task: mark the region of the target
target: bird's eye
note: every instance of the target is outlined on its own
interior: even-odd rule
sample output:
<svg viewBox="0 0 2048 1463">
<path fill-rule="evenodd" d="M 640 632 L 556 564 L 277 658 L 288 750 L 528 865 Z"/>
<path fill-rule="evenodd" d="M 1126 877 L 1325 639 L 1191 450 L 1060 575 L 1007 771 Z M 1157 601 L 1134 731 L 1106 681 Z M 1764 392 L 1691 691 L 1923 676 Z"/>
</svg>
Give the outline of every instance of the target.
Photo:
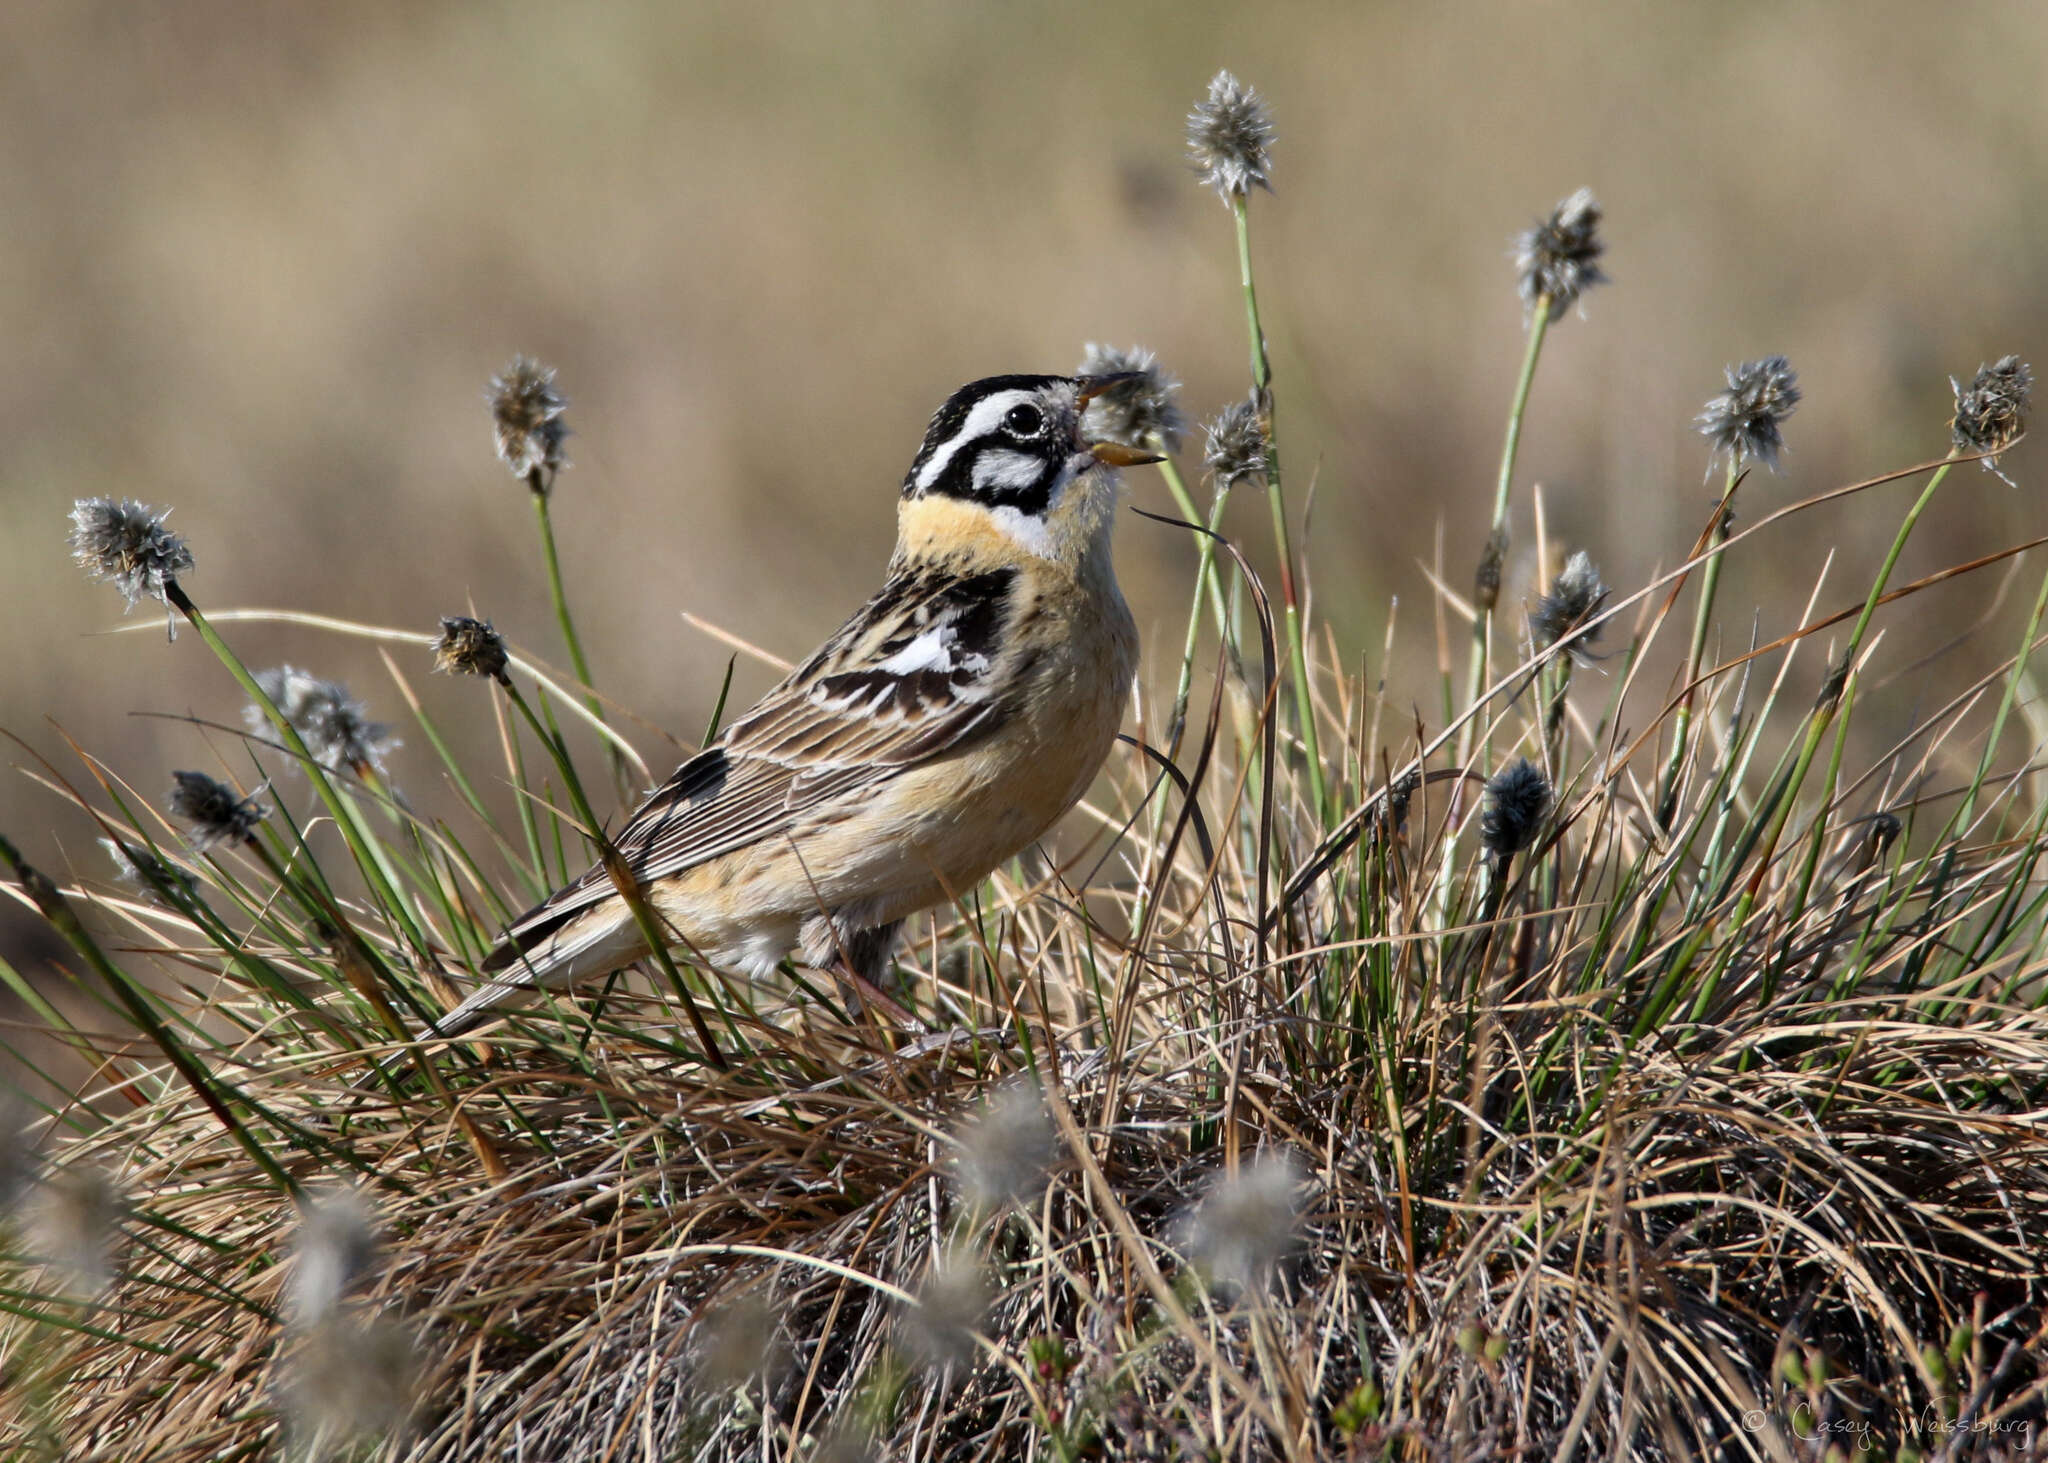
<svg viewBox="0 0 2048 1463">
<path fill-rule="evenodd" d="M 1044 418 L 1039 408 L 1026 404 L 1020 404 L 1009 409 L 1003 419 L 1004 428 L 1016 436 L 1025 437 L 1035 435 L 1042 429 Z"/>
</svg>

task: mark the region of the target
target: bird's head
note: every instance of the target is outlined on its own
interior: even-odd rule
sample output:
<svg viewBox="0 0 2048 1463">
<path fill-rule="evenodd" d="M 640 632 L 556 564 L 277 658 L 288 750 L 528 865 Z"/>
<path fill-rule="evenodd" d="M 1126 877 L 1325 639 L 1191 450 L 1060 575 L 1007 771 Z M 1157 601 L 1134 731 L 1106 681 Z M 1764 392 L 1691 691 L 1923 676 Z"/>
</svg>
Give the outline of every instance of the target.
<svg viewBox="0 0 2048 1463">
<path fill-rule="evenodd" d="M 904 479 L 899 525 L 905 549 L 931 551 L 997 534 L 1011 549 L 1070 564 L 1106 542 L 1114 511 L 1116 468 L 1160 459 L 1117 443 L 1089 441 L 1081 429 L 1087 402 L 1129 376 L 1080 377 L 1011 375 L 988 378 L 962 387 L 934 414 L 921 448 Z"/>
</svg>

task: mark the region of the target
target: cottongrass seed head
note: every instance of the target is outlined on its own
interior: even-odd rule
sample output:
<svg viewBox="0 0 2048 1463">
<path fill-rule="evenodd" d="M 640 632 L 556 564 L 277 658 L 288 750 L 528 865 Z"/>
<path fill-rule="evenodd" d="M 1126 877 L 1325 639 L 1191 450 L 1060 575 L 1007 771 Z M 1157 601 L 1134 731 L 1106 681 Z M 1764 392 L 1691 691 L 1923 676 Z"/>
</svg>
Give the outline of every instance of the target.
<svg viewBox="0 0 2048 1463">
<path fill-rule="evenodd" d="M 509 662 L 504 641 L 491 622 L 463 616 L 442 617 L 440 633 L 433 646 L 436 671 L 500 679 L 505 676 Z"/>
<path fill-rule="evenodd" d="M 411 1330 L 395 1319 L 379 1316 L 363 1317 L 347 1297 L 375 1268 L 379 1259 L 376 1211 L 361 1191 L 343 1187 L 302 1200 L 294 1246 L 294 1266 L 286 1294 L 286 1311 L 297 1339 L 287 1357 L 283 1402 L 295 1433 L 316 1458 L 355 1437 L 388 1435 L 402 1425 L 413 1405 L 419 1373 L 417 1346 Z"/>
<path fill-rule="evenodd" d="M 1962 452 L 1987 454 L 1981 459 L 1985 468 L 1998 473 L 1997 458 L 2023 434 L 2032 383 L 2031 367 L 2012 354 L 1981 368 L 1967 388 L 1951 377 L 1955 403 L 1951 434 L 1955 447 Z"/>
<path fill-rule="evenodd" d="M 378 1259 L 376 1213 L 369 1200 L 356 1189 L 344 1188 L 310 1196 L 302 1202 L 294 1247 L 295 1264 L 288 1287 L 289 1312 L 297 1325 L 307 1328 L 322 1323 L 339 1310 L 349 1290 L 370 1272 Z"/>
<path fill-rule="evenodd" d="M 27 1208 L 25 1250 L 74 1298 L 91 1301 L 113 1284 L 126 1204 L 122 1188 L 112 1174 L 95 1167 L 74 1166 L 55 1170 L 43 1180 Z"/>
<path fill-rule="evenodd" d="M 1709 400 L 1696 420 L 1697 430 L 1710 441 L 1710 463 L 1724 456 L 1736 470 L 1746 463 L 1760 463 L 1776 472 L 1783 445 L 1781 425 L 1800 404 L 1802 393 L 1786 356 L 1775 355 L 1725 368 L 1726 390 Z"/>
<path fill-rule="evenodd" d="M 1609 281 L 1598 263 L 1605 247 L 1597 235 L 1603 212 L 1589 189 L 1581 188 L 1557 205 L 1550 214 L 1516 237 L 1514 248 L 1521 297 L 1531 313 L 1547 298 L 1549 322 L 1558 320 L 1588 289 Z"/>
<path fill-rule="evenodd" d="M 895 1336 L 907 1358 L 921 1368 L 931 1369 L 972 1364 L 977 1352 L 975 1334 L 983 1325 L 991 1300 L 988 1282 L 979 1264 L 964 1254 L 939 1259 L 915 1294 L 915 1304 L 898 1308 Z"/>
<path fill-rule="evenodd" d="M 1580 657 L 1591 650 L 1600 633 L 1598 629 L 1584 630 L 1578 628 L 1599 611 L 1610 593 L 1586 551 L 1578 550 L 1571 554 L 1546 593 L 1540 597 L 1531 616 L 1531 634 L 1539 650 L 1563 642 L 1569 654 Z"/>
<path fill-rule="evenodd" d="M 353 698 L 344 682 L 323 680 L 288 664 L 256 673 L 258 687 L 305 742 L 314 758 L 332 771 L 350 770 L 360 775 L 383 768 L 385 754 L 398 744 L 387 725 L 369 720 L 363 703 Z M 253 735 L 263 736 L 271 725 L 264 707 L 252 704 L 244 708 L 244 719 Z"/>
<path fill-rule="evenodd" d="M 700 1389 L 710 1393 L 722 1393 L 764 1382 L 772 1384 L 787 1362 L 789 1353 L 781 1334 L 779 1315 L 766 1286 L 756 1286 L 735 1296 L 720 1299 L 705 1315 L 698 1328 L 699 1347 L 694 1376 Z"/>
<path fill-rule="evenodd" d="M 1256 395 L 1225 408 L 1203 427 L 1205 439 L 1204 464 L 1214 475 L 1219 487 L 1229 488 L 1245 478 L 1263 475 L 1266 471 L 1268 446 L 1265 423 Z"/>
<path fill-rule="evenodd" d="M 1181 383 L 1160 368 L 1154 353 L 1136 345 L 1127 350 L 1090 342 L 1075 375 L 1085 377 L 1130 373 L 1134 378 L 1104 392 L 1089 403 L 1084 418 L 1085 428 L 1095 440 L 1105 440 L 1140 449 L 1162 446 L 1170 451 L 1179 449 L 1187 424 L 1177 400 Z"/>
<path fill-rule="evenodd" d="M 569 430 L 562 418 L 569 402 L 555 386 L 556 371 L 520 354 L 503 373 L 492 380 L 487 394 L 492 414 L 497 454 L 514 476 L 545 492 L 560 469 L 568 465 L 563 449 Z"/>
<path fill-rule="evenodd" d="M 70 515 L 69 541 L 75 561 L 93 578 L 116 585 L 130 610 L 145 594 L 168 605 L 168 586 L 194 569 L 194 559 L 184 540 L 163 525 L 169 510 L 161 513 L 140 502 L 107 498 L 77 499 Z"/>
<path fill-rule="evenodd" d="M 101 837 L 98 841 L 113 863 L 117 878 L 156 899 L 162 891 L 179 890 L 187 900 L 198 897 L 198 883 L 189 873 L 166 863 L 142 845 L 110 837 Z"/>
<path fill-rule="evenodd" d="M 1013 1081 L 1005 1084 L 955 1131 L 959 1150 L 954 1171 L 962 1197 L 975 1210 L 987 1212 L 1029 1199 L 1042 1186 L 1055 1153 L 1054 1133 L 1038 1089 L 1026 1081 Z"/>
<path fill-rule="evenodd" d="M 1233 1173 L 1217 1173 L 1184 1223 L 1184 1248 L 1211 1287 L 1230 1294 L 1261 1293 L 1274 1270 L 1296 1246 L 1306 1178 L 1299 1162 L 1289 1151 L 1263 1151 Z"/>
<path fill-rule="evenodd" d="M 381 1317 L 360 1321 L 339 1312 L 303 1332 L 287 1359 L 287 1378 L 282 1397 L 294 1433 L 312 1456 L 324 1456 L 348 1440 L 368 1436 L 386 1436 L 400 1428 L 411 1411 L 419 1377 L 419 1360 L 415 1338 L 401 1322 Z"/>
<path fill-rule="evenodd" d="M 1188 146 L 1202 184 L 1213 188 L 1227 205 L 1247 195 L 1253 186 L 1270 189 L 1270 150 L 1275 137 L 1271 116 L 1263 99 L 1226 70 L 1218 72 L 1209 84 L 1206 98 L 1195 106 L 1188 119 Z"/>
<path fill-rule="evenodd" d="M 1481 819 L 1481 840 L 1488 854 L 1496 860 L 1506 860 L 1530 845 L 1551 805 L 1552 790 L 1547 776 L 1525 757 L 1519 759 L 1490 778 L 1485 785 L 1485 805 Z"/>
<path fill-rule="evenodd" d="M 1509 545 L 1507 529 L 1504 525 L 1491 530 L 1474 573 L 1474 603 L 1481 612 L 1491 612 L 1497 606 L 1504 567 Z"/>
<path fill-rule="evenodd" d="M 269 809 L 253 798 L 243 798 L 231 788 L 197 771 L 175 771 L 166 807 L 173 817 L 184 825 L 193 847 L 202 852 L 221 845 L 242 843 L 250 838 L 259 824 L 268 816 Z"/>
</svg>

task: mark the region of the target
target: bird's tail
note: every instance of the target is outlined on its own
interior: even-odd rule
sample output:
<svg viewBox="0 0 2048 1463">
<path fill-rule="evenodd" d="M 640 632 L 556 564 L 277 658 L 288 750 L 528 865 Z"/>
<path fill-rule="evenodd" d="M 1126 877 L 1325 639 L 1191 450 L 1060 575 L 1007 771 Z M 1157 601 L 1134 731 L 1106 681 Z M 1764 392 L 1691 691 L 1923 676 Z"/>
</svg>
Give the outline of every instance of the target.
<svg viewBox="0 0 2048 1463">
<path fill-rule="evenodd" d="M 480 968 L 490 979 L 434 1023 L 440 1037 L 457 1037 L 507 1011 L 525 1006 L 541 991 L 559 990 L 618 969 L 645 953 L 645 944 L 629 911 L 617 900 L 538 919 L 529 916 L 515 921 L 499 944 L 487 955 Z"/>
<path fill-rule="evenodd" d="M 558 895 L 517 919 L 479 966 L 490 978 L 420 1034 L 423 1047 L 438 1047 L 531 1002 L 543 990 L 563 990 L 576 982 L 618 970 L 646 952 L 631 913 L 616 901 L 590 903 L 563 909 Z M 422 1046 L 379 1060 L 356 1087 L 366 1091 L 389 1082 L 396 1073 L 414 1061 Z"/>
</svg>

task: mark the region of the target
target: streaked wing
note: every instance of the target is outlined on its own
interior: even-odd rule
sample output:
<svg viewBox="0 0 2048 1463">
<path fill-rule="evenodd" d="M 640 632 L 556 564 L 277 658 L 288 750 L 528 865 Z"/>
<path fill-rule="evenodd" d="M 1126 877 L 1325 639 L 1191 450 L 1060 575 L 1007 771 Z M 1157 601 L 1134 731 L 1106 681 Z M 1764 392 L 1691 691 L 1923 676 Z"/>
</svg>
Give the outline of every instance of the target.
<svg viewBox="0 0 2048 1463">
<path fill-rule="evenodd" d="M 1005 684 L 1000 650 L 1017 577 L 1010 569 L 959 578 L 923 568 L 899 570 L 821 649 L 726 730 L 720 740 L 682 765 L 620 831 L 615 844 L 644 885 L 788 831 L 803 815 L 973 742 L 996 718 Z M 601 867 L 591 869 L 515 922 L 507 939 L 518 945 L 613 891 Z"/>
</svg>

